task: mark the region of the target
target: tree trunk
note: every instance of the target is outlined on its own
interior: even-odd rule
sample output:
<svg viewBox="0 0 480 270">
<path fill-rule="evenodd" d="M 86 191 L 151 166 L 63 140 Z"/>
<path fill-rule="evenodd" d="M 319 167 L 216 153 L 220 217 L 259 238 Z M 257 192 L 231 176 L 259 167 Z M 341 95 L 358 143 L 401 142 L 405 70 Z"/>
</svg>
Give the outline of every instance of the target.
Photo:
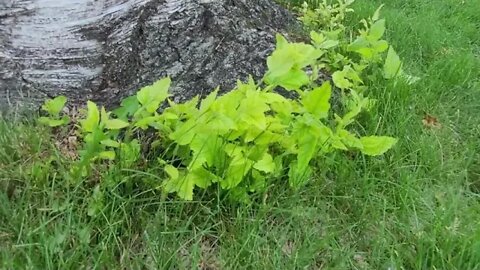
<svg viewBox="0 0 480 270">
<path fill-rule="evenodd" d="M 198 94 L 205 94 L 220 85 L 224 91 L 232 89 L 237 79 L 244 79 L 249 74 L 260 77 L 265 69 L 265 58 L 274 48 L 274 36 L 276 32 L 285 33 L 296 23 L 291 14 L 270 0 L 0 0 L 0 107 L 32 104 L 37 105 L 49 96 L 65 95 L 75 103 L 89 99 L 108 106 L 117 103 L 120 99 L 165 76 L 171 76 L 174 83 L 172 91 L 176 100 L 184 100 Z"/>
</svg>

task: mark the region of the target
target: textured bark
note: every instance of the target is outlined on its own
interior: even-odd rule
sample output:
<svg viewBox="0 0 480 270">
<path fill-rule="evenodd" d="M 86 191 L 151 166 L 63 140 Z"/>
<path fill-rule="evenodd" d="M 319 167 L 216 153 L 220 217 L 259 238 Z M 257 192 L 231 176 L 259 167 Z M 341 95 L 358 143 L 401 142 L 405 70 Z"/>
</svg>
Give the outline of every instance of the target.
<svg viewBox="0 0 480 270">
<path fill-rule="evenodd" d="M 111 105 L 145 85 L 149 84 L 164 76 L 171 76 L 174 83 L 172 90 L 176 100 L 183 100 L 198 94 L 205 94 L 220 85 L 224 91 L 231 89 L 237 79 L 244 79 L 249 73 L 257 77 L 264 73 L 266 56 L 274 49 L 274 33 L 287 33 L 295 23 L 292 15 L 271 0 L 0 0 L 0 106 L 14 107 L 20 104 L 37 104 L 47 97 L 65 95 L 75 102 L 90 99 L 106 105 Z"/>
</svg>

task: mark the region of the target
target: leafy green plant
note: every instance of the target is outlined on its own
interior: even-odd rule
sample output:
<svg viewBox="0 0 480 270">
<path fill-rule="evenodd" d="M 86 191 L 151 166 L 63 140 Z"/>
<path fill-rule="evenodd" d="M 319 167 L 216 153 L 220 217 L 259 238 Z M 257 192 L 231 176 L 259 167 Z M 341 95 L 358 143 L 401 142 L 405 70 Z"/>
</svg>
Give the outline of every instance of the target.
<svg viewBox="0 0 480 270">
<path fill-rule="evenodd" d="M 62 115 L 62 110 L 63 110 L 68 99 L 64 96 L 59 96 L 53 99 L 48 100 L 42 105 L 41 109 L 49 115 L 47 116 L 41 117 L 38 119 L 40 123 L 52 127 L 56 127 L 68 124 L 70 120 L 67 115 Z"/>
<path fill-rule="evenodd" d="M 121 153 L 121 160 L 129 165 L 133 164 L 139 154 L 140 148 L 138 141 L 134 140 L 120 140 L 120 131 L 130 126 L 129 122 L 119 119 L 111 118 L 111 113 L 106 111 L 104 107 L 99 110 L 98 106 L 94 103 L 88 100 L 87 105 L 86 117 L 80 121 L 79 130 L 84 142 L 84 146 L 80 153 L 80 159 L 76 167 L 74 167 L 75 176 L 81 175 L 85 176 L 89 174 L 94 161 L 99 160 L 107 160 L 114 161 L 118 153 Z"/>
<path fill-rule="evenodd" d="M 153 184 L 167 193 L 176 193 L 181 199 L 193 200 L 195 189 L 206 189 L 215 184 L 232 198 L 247 203 L 250 199 L 249 193 L 263 192 L 272 181 L 288 181 L 290 188 L 298 189 L 311 180 L 316 161 L 335 151 L 347 151 L 356 150 L 370 156 L 382 155 L 396 144 L 397 139 L 384 136 L 362 136 L 350 128 L 359 114 L 371 107 L 374 102 L 365 96 L 364 72 L 369 66 L 379 62 L 381 53 L 389 47 L 382 39 L 385 23 L 374 16 L 370 23 L 365 23 L 366 28 L 353 43 L 344 38 L 342 23 L 351 2 L 340 2 L 336 5 L 328 5 L 324 2 L 314 10 L 308 10 L 308 6 L 304 5 L 302 21 L 311 28 L 325 26 L 325 30 L 310 30 L 311 43 L 290 42 L 281 35 L 277 35 L 276 49 L 267 60 L 268 69 L 264 77 L 256 83 L 251 77 L 247 82 L 238 81 L 236 88 L 220 97 L 217 89 L 201 100 L 196 97 L 184 103 L 175 103 L 169 99 L 170 78 L 165 78 L 139 90 L 136 95 L 124 99 L 119 108 L 109 112 L 88 101 L 84 119 L 79 121 L 78 130 L 84 144 L 78 161 L 72 172 L 75 178 L 86 177 L 90 175 L 95 164 L 107 162 L 121 163 L 123 168 L 133 166 L 140 156 L 142 145 L 149 149 L 157 149 L 155 159 L 148 166 L 161 168 L 160 179 L 166 180 Z M 401 62 L 391 49 L 384 66 L 385 79 L 395 78 L 401 69 Z M 332 110 L 332 97 L 335 91 L 341 91 L 341 107 L 336 110 Z M 153 140 L 140 141 L 134 138 L 137 133 L 149 130 Z M 297 98 L 287 98 L 278 93 L 279 88 L 296 93 Z M 321 73 L 332 72 L 332 82 L 321 80 Z M 358 53 L 360 60 L 349 58 L 349 53 Z M 328 11 L 329 16 L 319 21 L 318 17 Z"/>
<path fill-rule="evenodd" d="M 379 19 L 379 15 L 382 5 L 375 13 L 373 17 L 367 20 L 363 19 L 361 22 L 363 23 L 364 29 L 359 30 L 359 36 L 351 43 L 347 47 L 347 51 L 354 52 L 360 55 L 362 61 L 366 64 L 373 62 L 380 62 L 382 58 L 382 53 L 388 49 L 389 45 L 387 41 L 382 39 L 384 35 L 385 31 L 385 19 Z"/>
<path fill-rule="evenodd" d="M 334 4 L 329 4 L 329 1 L 324 0 L 309 5 L 305 1 L 300 10 L 301 15 L 300 19 L 304 24 L 306 30 L 311 31 L 310 35 L 314 45 L 318 48 L 332 48 L 327 54 L 328 58 L 327 65 L 323 66 L 332 72 L 336 86 L 342 89 L 355 89 L 362 92 L 364 83 L 359 77 L 363 77 L 366 79 L 374 77 L 379 74 L 387 79 L 394 79 L 401 78 L 405 80 L 409 83 L 415 83 L 419 78 L 406 74 L 402 68 L 403 64 L 393 48 L 383 37 L 386 30 L 386 20 L 380 18 L 380 13 L 383 6 L 382 4 L 370 18 L 361 20 L 362 27 L 357 34 L 350 32 L 346 32 L 343 22 L 347 14 L 354 11 L 349 7 L 353 4 L 354 0 L 339 0 Z M 355 36 L 353 40 L 350 39 Z"/>
<path fill-rule="evenodd" d="M 343 23 L 345 19 L 347 14 L 354 11 L 350 6 L 355 0 L 340 0 L 335 3 L 330 3 L 326 0 L 319 0 L 312 3 L 303 2 L 302 6 L 300 10 L 302 15 L 300 16 L 300 20 L 306 28 L 313 29 L 323 29 L 333 35 L 342 31 L 345 29 Z"/>
</svg>

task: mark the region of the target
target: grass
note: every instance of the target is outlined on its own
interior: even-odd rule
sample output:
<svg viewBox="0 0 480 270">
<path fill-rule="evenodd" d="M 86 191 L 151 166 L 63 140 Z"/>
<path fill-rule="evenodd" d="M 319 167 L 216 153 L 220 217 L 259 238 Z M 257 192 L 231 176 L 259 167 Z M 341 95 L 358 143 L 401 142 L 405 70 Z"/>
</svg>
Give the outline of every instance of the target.
<svg viewBox="0 0 480 270">
<path fill-rule="evenodd" d="M 423 78 L 413 86 L 380 82 L 370 87 L 371 94 L 382 102 L 364 123 L 367 133 L 389 134 L 399 138 L 399 144 L 383 157 L 350 159 L 342 155 L 335 156 L 326 168 L 332 177 L 318 179 L 296 193 L 278 186 L 265 197 L 263 204 L 233 205 L 216 200 L 200 200 L 192 202 L 163 201 L 147 192 L 135 193 L 125 191 L 121 185 L 113 185 L 111 192 L 92 198 L 92 191 L 79 186 L 65 185 L 61 172 L 69 169 L 54 161 L 61 155 L 48 140 L 48 134 L 34 124 L 18 120 L 0 120 L 0 268 L 9 269 L 307 269 L 480 269 L 480 102 L 480 25 L 479 0 L 454 1 L 447 0 L 359 1 L 354 6 L 356 11 L 349 19 L 349 27 L 357 27 L 359 20 L 372 14 L 381 3 L 385 4 L 383 15 L 387 20 L 387 38 L 402 57 L 409 72 Z M 437 117 L 442 128 L 427 128 L 421 123 L 425 113 Z M 94 205 L 101 214 L 92 217 L 87 214 Z M 106 175 L 100 180 L 116 182 L 115 175 Z M 53 161 L 46 165 L 45 158 Z"/>
</svg>

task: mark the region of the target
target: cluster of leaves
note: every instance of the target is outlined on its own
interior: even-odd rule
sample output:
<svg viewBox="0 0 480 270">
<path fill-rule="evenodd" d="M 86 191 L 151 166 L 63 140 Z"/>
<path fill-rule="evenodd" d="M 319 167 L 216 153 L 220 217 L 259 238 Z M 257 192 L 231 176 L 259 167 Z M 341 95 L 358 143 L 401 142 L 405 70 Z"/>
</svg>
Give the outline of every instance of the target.
<svg viewBox="0 0 480 270">
<path fill-rule="evenodd" d="M 353 4 L 354 0 L 344 0 L 346 1 L 339 0 L 335 3 L 330 3 L 326 0 L 319 0 L 315 1 L 308 1 L 311 3 L 303 2 L 300 10 L 301 14 L 300 20 L 307 29 L 322 29 L 329 32 L 342 31 L 346 29 L 343 23 L 348 13 L 355 11 L 349 6 Z"/>
<path fill-rule="evenodd" d="M 53 128 L 65 125 L 69 123 L 70 119 L 67 115 L 62 114 L 62 111 L 66 105 L 67 99 L 65 96 L 59 96 L 54 99 L 46 101 L 42 106 L 42 110 L 48 114 L 48 116 L 44 116 L 39 118 L 39 122 L 44 125 L 46 125 Z"/>
<path fill-rule="evenodd" d="M 333 48 L 329 52 L 328 62 L 325 67 L 330 69 L 333 74 L 336 85 L 342 89 L 354 89 L 361 92 L 364 88 L 362 79 L 367 80 L 379 75 L 383 76 L 386 79 L 402 79 L 411 84 L 416 82 L 419 78 L 409 75 L 404 72 L 400 58 L 392 46 L 383 38 L 386 29 L 385 24 L 385 19 L 380 19 L 380 12 L 383 6 L 382 4 L 370 18 L 361 20 L 362 27 L 357 34 L 346 30 L 343 24 L 347 14 L 354 11 L 351 7 L 355 0 L 339 0 L 335 3 L 330 3 L 326 0 L 322 0 L 310 5 L 305 1 L 299 11 L 301 15 L 300 18 L 306 30 L 310 32 L 311 37 L 314 44 L 328 48 Z"/>
<path fill-rule="evenodd" d="M 169 99 L 170 78 L 165 78 L 142 89 L 135 95 L 123 100 L 120 107 L 110 112 L 88 101 L 85 116 L 77 125 L 84 144 L 76 164 L 72 169 L 72 175 L 76 178 L 87 177 L 98 162 L 122 162 L 124 167 L 135 166 L 141 155 L 141 146 L 147 144 L 149 149 L 159 149 L 152 165 L 162 169 L 157 185 L 166 193 L 176 193 L 181 199 L 192 200 L 195 188 L 205 189 L 215 184 L 237 200 L 247 202 L 250 198 L 249 193 L 263 191 L 271 181 L 288 181 L 291 188 L 298 189 L 311 179 L 315 161 L 334 151 L 358 150 L 366 155 L 374 156 L 383 154 L 396 143 L 396 139 L 384 136 L 361 136 L 350 130 L 350 126 L 361 112 L 372 106 L 372 100 L 364 96 L 363 72 L 375 54 L 388 49 L 388 43 L 379 41 L 384 31 L 384 23 L 372 19 L 373 24 L 352 43 L 347 46 L 350 51 L 358 53 L 361 57 L 359 64 L 340 54 L 339 49 L 345 41 L 341 40 L 343 28 L 335 15 L 330 21 L 331 27 L 319 32 L 312 30 L 310 44 L 288 42 L 282 35 L 277 35 L 277 48 L 267 60 L 268 70 L 263 79 L 256 83 L 251 77 L 247 82 L 238 81 L 236 88 L 220 97 L 217 89 L 200 101 L 199 96 L 184 103 L 176 103 Z M 51 115 L 41 121 L 52 126 L 58 124 L 61 108 L 65 103 L 64 96 L 46 102 L 44 109 Z M 385 78 L 396 77 L 400 69 L 400 60 L 387 58 Z M 341 91 L 341 111 L 332 111 L 332 95 L 334 91 Z M 140 141 L 133 135 L 143 130 L 151 131 L 154 140 Z M 294 92 L 298 98 L 287 98 L 277 92 L 279 88 Z M 333 72 L 333 82 L 320 80 L 320 74 L 326 71 Z M 367 53 L 365 48 L 370 48 L 375 53 Z M 392 64 L 399 65 L 393 72 Z"/>
</svg>

